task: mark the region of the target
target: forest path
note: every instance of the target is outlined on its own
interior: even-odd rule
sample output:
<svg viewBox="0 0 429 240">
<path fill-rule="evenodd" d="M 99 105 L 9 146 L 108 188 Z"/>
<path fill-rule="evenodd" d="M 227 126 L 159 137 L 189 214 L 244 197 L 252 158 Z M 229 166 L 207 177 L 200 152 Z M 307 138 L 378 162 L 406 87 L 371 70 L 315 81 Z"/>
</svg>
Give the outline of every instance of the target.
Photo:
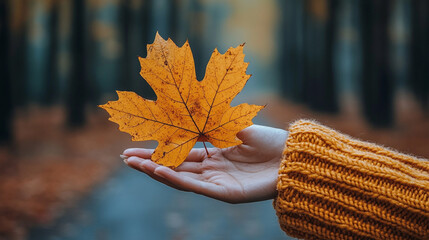
<svg viewBox="0 0 429 240">
<path fill-rule="evenodd" d="M 138 239 L 193 239 L 197 240 L 210 239 L 285 239 L 285 235 L 280 229 L 271 201 L 267 201 L 255 203 L 234 205 L 221 202 L 191 193 L 178 191 L 165 186 L 134 170 L 123 165 L 113 176 L 100 186 L 88 197 L 77 206 L 69 210 L 65 216 L 52 225 L 30 230 L 30 239 L 63 239 L 68 240 L 77 239 L 81 240 L 92 239 L 125 239 L 129 240 Z"/>
</svg>

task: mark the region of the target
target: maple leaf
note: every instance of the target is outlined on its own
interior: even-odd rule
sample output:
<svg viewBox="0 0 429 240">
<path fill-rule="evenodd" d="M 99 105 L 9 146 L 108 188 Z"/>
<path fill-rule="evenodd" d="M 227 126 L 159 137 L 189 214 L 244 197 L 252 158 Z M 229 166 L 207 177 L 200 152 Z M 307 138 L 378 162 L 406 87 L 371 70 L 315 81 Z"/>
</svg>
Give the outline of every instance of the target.
<svg viewBox="0 0 429 240">
<path fill-rule="evenodd" d="M 235 48 L 229 48 L 225 54 L 220 54 L 215 48 L 208 63 L 203 81 L 197 81 L 194 62 L 188 40 L 179 48 L 171 39 L 165 40 L 157 33 L 153 44 L 148 44 L 147 49 L 148 53 L 146 58 L 139 57 L 141 68 L 140 74 L 149 84 L 157 95 L 157 101 L 145 99 L 133 92 L 125 91 L 117 91 L 119 99 L 100 106 L 110 114 L 110 120 L 119 124 L 119 130 L 129 133 L 134 141 L 154 140 L 158 141 L 158 145 L 151 157 L 154 162 L 169 167 L 177 167 L 184 161 L 190 151 L 197 141 L 208 142 L 219 148 L 234 146 L 242 143 L 236 136 L 239 131 L 253 124 L 251 119 L 265 106 L 250 105 L 246 103 L 234 107 L 230 106 L 231 101 L 243 88 L 250 76 L 246 74 L 248 63 L 244 62 L 243 44 Z"/>
</svg>

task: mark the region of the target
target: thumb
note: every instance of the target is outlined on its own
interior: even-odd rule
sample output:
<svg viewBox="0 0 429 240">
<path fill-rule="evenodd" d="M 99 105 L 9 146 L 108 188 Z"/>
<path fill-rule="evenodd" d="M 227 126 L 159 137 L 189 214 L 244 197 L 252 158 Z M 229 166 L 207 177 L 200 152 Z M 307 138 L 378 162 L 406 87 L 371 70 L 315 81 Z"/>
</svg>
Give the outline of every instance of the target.
<svg viewBox="0 0 429 240">
<path fill-rule="evenodd" d="M 244 143 L 242 144 L 251 145 L 256 141 L 260 141 L 260 139 L 264 134 L 264 129 L 269 129 L 269 127 L 267 127 L 260 125 L 256 125 L 254 124 L 238 132 L 236 136 Z"/>
<path fill-rule="evenodd" d="M 282 129 L 280 129 L 259 125 L 253 125 L 244 129 L 237 134 L 237 136 L 245 145 L 262 147 L 267 150 L 280 147 L 282 149 L 288 135 L 288 132 Z"/>
</svg>

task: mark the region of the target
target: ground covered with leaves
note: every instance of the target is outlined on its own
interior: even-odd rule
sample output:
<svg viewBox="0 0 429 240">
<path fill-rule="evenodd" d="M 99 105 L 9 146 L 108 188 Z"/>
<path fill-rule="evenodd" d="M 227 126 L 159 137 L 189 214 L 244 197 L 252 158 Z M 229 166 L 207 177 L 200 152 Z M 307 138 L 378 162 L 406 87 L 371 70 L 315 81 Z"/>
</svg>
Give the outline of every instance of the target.
<svg viewBox="0 0 429 240">
<path fill-rule="evenodd" d="M 10 146 L 0 146 L 0 239 L 24 239 L 29 228 L 36 225 L 48 224 L 63 214 L 67 209 L 75 204 L 95 186 L 106 178 L 122 162 L 118 155 L 127 147 L 131 145 L 129 138 L 126 134 L 117 132 L 115 124 L 107 123 L 105 114 L 91 114 L 85 127 L 76 129 L 69 129 L 64 126 L 64 111 L 58 107 L 49 109 L 33 108 L 21 112 L 17 112 L 14 124 L 15 134 L 14 143 Z M 139 143 L 134 143 L 135 147 Z"/>
</svg>

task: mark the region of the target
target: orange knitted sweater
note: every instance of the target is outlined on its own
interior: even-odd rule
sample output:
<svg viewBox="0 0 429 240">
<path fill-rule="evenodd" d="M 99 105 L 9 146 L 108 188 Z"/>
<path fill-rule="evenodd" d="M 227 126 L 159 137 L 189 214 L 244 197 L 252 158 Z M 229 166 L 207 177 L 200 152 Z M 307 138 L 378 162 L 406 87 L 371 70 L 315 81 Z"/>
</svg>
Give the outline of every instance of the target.
<svg viewBox="0 0 429 240">
<path fill-rule="evenodd" d="M 301 120 L 291 125 L 279 172 L 278 185 L 278 195 L 274 202 L 281 227 L 290 236 L 307 239 L 429 239 L 429 161 L 402 154 L 373 144 L 356 140 L 314 122 Z"/>
</svg>

